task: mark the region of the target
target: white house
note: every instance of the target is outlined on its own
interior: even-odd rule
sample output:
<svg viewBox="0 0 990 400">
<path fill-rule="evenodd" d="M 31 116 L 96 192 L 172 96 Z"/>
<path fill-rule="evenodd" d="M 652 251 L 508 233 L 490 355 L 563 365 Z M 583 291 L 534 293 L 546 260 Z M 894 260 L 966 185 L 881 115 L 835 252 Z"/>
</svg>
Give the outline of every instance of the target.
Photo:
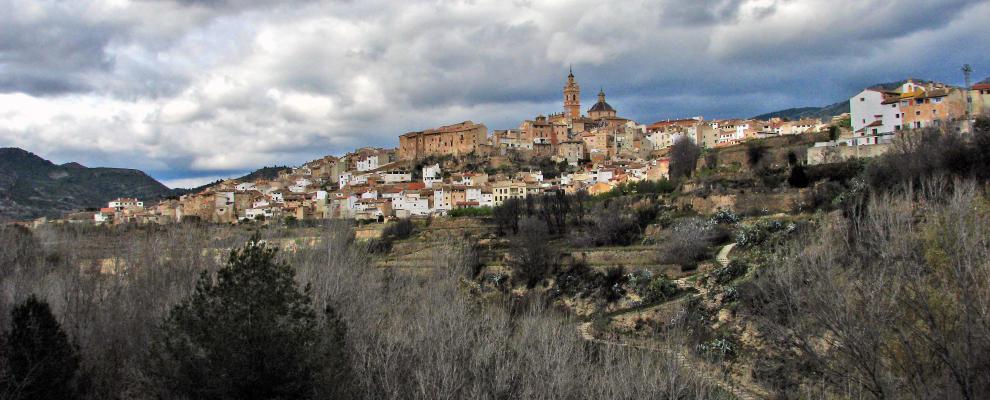
<svg viewBox="0 0 990 400">
<path fill-rule="evenodd" d="M 430 214 L 429 199 L 420 197 L 419 194 L 405 194 L 406 193 L 392 199 L 392 208 L 395 212 L 396 216 L 400 217 L 417 216 L 425 216 Z"/>
<path fill-rule="evenodd" d="M 265 219 L 269 219 L 273 217 L 274 213 L 273 209 L 269 207 L 265 207 L 263 208 L 250 208 L 245 211 L 245 218 L 255 220 L 259 217 L 264 217 Z"/>
<path fill-rule="evenodd" d="M 113 200 L 108 203 L 108 207 L 120 211 L 131 208 L 143 208 L 144 206 L 143 202 L 137 199 L 133 198 L 118 198 Z"/>
<path fill-rule="evenodd" d="M 349 172 L 345 172 L 340 174 L 339 174 L 338 178 L 339 186 L 343 187 L 347 186 L 350 182 L 353 175 Z"/>
<path fill-rule="evenodd" d="M 903 118 L 900 110 L 898 101 L 886 102 L 884 92 L 877 89 L 866 89 L 849 99 L 852 131 L 872 135 L 889 134 L 901 129 Z"/>
<path fill-rule="evenodd" d="M 255 189 L 256 185 L 254 182 L 243 182 L 235 186 L 236 191 L 244 191 L 251 190 Z"/>
<path fill-rule="evenodd" d="M 494 193 L 486 193 L 482 192 L 479 198 L 479 206 L 484 207 L 495 207 L 494 197 Z"/>
<path fill-rule="evenodd" d="M 438 163 L 433 165 L 424 166 L 422 170 L 423 182 L 427 188 L 432 188 L 432 185 L 437 182 L 442 182 L 442 172 Z"/>
<path fill-rule="evenodd" d="M 365 159 L 358 160 L 356 164 L 358 171 L 368 171 L 379 168 L 379 161 L 377 155 L 372 155 L 364 158 Z"/>
<path fill-rule="evenodd" d="M 402 172 L 387 172 L 380 175 L 384 183 L 393 183 L 410 182 L 412 181 L 412 177 L 410 173 Z"/>
<path fill-rule="evenodd" d="M 591 175 L 594 181 L 597 182 L 608 183 L 613 177 L 613 171 L 604 169 L 597 169 L 591 171 Z"/>
</svg>

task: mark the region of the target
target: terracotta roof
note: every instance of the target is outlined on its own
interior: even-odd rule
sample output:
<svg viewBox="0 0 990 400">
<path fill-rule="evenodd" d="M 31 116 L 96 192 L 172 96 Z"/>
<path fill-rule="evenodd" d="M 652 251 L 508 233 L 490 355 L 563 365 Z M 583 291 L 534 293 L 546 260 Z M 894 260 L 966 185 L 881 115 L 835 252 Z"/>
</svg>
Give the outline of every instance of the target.
<svg viewBox="0 0 990 400">
<path fill-rule="evenodd" d="M 976 84 L 972 86 L 973 91 L 974 90 L 990 90 L 990 83 L 979 83 L 981 84 Z"/>
</svg>

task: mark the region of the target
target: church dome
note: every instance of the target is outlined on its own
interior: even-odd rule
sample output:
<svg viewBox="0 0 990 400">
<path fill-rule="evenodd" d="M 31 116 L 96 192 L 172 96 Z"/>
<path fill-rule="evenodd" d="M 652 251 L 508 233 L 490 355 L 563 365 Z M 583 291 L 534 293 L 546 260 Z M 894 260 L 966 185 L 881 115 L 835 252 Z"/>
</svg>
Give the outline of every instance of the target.
<svg viewBox="0 0 990 400">
<path fill-rule="evenodd" d="M 605 100 L 605 94 L 602 88 L 598 94 L 598 102 L 591 107 L 588 111 L 589 113 L 596 112 L 604 112 L 615 113 L 615 109 L 610 106 Z"/>
<path fill-rule="evenodd" d="M 595 104 L 588 110 L 590 112 L 613 112 L 616 110 L 610 106 L 606 101 L 600 101 Z"/>
</svg>

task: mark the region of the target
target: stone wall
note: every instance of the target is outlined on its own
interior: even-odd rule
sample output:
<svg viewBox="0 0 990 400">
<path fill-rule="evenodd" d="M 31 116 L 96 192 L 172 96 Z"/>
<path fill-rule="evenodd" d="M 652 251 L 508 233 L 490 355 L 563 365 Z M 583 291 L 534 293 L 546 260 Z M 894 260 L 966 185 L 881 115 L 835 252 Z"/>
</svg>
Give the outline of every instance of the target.
<svg viewBox="0 0 990 400">
<path fill-rule="evenodd" d="M 804 196 L 807 189 L 790 189 L 774 192 L 743 192 L 731 194 L 700 196 L 687 195 L 679 197 L 676 201 L 676 205 L 680 207 L 689 206 L 696 211 L 703 214 L 710 214 L 720 209 L 728 209 L 738 213 L 753 210 L 760 210 L 765 209 L 771 213 L 790 212 L 796 207 Z"/>
<path fill-rule="evenodd" d="M 807 150 L 808 158 L 808 164 L 813 165 L 840 162 L 855 158 L 867 158 L 876 157 L 884 154 L 891 148 L 891 144 L 875 144 L 873 145 L 851 146 L 834 146 L 812 147 Z"/>
</svg>

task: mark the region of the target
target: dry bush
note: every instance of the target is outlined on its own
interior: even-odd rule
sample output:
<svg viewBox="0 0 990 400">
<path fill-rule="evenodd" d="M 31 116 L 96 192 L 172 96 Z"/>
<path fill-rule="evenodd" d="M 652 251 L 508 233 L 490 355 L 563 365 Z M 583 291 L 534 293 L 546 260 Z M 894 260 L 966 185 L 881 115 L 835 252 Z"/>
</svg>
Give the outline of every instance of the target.
<svg viewBox="0 0 990 400">
<path fill-rule="evenodd" d="M 956 183 L 951 193 L 944 184 L 930 181 L 918 192 L 875 197 L 850 218 L 836 217 L 777 256 L 757 278 L 744 302 L 763 322 L 771 337 L 781 338 L 775 349 L 782 358 L 793 358 L 811 372 L 809 386 L 828 386 L 834 393 L 881 398 L 987 398 L 990 394 L 990 258 L 990 217 L 986 197 L 972 184 Z M 796 388 L 779 388 L 786 392 Z"/>
<path fill-rule="evenodd" d="M 510 312 L 509 302 L 480 303 L 466 293 L 471 267 L 477 263 L 477 255 L 470 244 L 455 241 L 435 250 L 431 271 L 398 271 L 373 267 L 365 243 L 354 241 L 350 221 L 330 221 L 320 229 L 320 246 L 281 252 L 279 256 L 295 268 L 297 281 L 310 286 L 315 309 L 332 303 L 348 326 L 346 346 L 362 398 L 377 399 L 616 398 L 620 399 L 667 398 L 714 398 L 713 390 L 697 378 L 686 373 L 675 357 L 665 354 L 590 345 L 578 337 L 573 322 L 534 301 L 520 313 Z M 1 314 L 9 315 L 9 305 L 33 293 L 48 300 L 67 333 L 79 346 L 81 359 L 90 383 L 89 399 L 154 398 L 150 378 L 155 372 L 147 360 L 147 349 L 169 309 L 192 291 L 200 272 L 217 268 L 227 254 L 227 247 L 243 243 L 251 234 L 242 228 L 180 225 L 161 228 L 45 228 L 23 237 L 3 230 L 2 258 L 17 261 L 3 266 Z M 262 238 L 277 239 L 294 235 L 282 229 L 259 228 Z M 99 273 L 93 266 L 116 266 L 116 273 Z M 0 328 L 8 329 L 5 317 Z"/>
</svg>

